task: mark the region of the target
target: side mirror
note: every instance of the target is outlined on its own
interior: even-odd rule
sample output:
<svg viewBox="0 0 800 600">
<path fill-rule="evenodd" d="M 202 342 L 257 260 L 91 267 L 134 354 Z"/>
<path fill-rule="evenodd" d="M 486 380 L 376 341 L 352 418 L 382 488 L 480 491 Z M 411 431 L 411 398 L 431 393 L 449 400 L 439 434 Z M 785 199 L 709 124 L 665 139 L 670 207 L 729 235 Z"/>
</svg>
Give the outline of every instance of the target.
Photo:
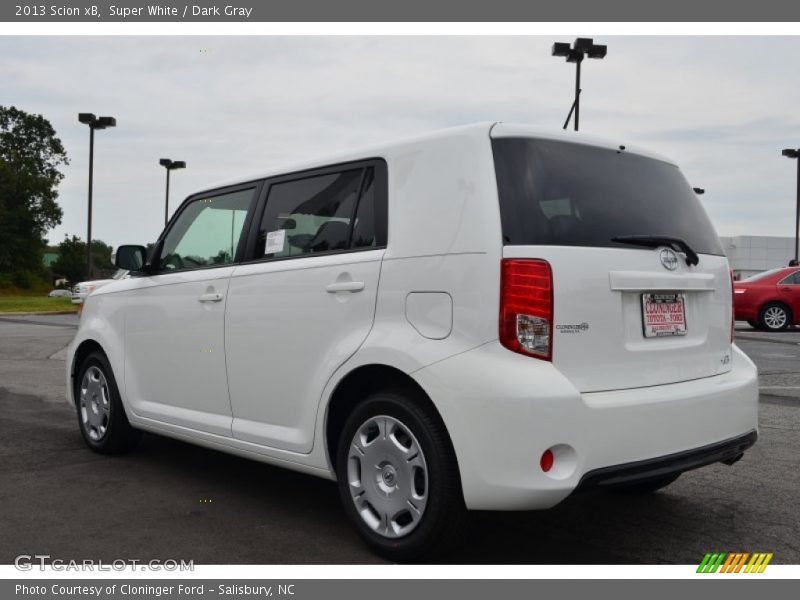
<svg viewBox="0 0 800 600">
<path fill-rule="evenodd" d="M 144 246 L 130 245 L 122 245 L 117 248 L 115 259 L 115 267 L 134 272 L 142 272 L 146 261 L 146 249 Z"/>
</svg>

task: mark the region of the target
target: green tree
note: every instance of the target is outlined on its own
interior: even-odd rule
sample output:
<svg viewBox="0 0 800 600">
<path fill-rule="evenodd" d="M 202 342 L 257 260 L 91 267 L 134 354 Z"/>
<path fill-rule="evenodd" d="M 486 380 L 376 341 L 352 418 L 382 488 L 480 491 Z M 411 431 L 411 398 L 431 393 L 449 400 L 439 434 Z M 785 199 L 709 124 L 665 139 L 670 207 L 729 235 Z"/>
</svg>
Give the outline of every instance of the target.
<svg viewBox="0 0 800 600">
<path fill-rule="evenodd" d="M 59 256 L 52 266 L 54 272 L 67 278 L 72 285 L 87 278 L 86 249 L 86 243 L 77 236 L 65 236 L 64 240 L 57 247 Z M 112 247 L 100 240 L 92 240 L 92 249 L 93 265 L 96 270 L 109 271 L 115 268 L 111 259 Z"/>
<path fill-rule="evenodd" d="M 59 257 L 52 265 L 53 272 L 58 274 L 67 278 L 71 285 L 86 279 L 87 266 L 86 261 L 86 244 L 79 238 L 73 235 L 71 238 L 67 236 L 58 246 Z"/>
<path fill-rule="evenodd" d="M 105 270 L 106 271 L 115 268 L 111 259 L 112 253 L 112 247 L 100 240 L 93 239 L 91 244 L 92 248 L 93 265 L 95 269 Z"/>
<path fill-rule="evenodd" d="M 43 235 L 61 222 L 62 211 L 57 202 L 57 186 L 64 176 L 58 168 L 69 163 L 66 152 L 51 123 L 43 116 L 29 114 L 12 106 L 8 107 L 0 105 L 0 273 L 26 271 L 38 273 L 42 271 L 42 253 L 46 243 Z"/>
</svg>

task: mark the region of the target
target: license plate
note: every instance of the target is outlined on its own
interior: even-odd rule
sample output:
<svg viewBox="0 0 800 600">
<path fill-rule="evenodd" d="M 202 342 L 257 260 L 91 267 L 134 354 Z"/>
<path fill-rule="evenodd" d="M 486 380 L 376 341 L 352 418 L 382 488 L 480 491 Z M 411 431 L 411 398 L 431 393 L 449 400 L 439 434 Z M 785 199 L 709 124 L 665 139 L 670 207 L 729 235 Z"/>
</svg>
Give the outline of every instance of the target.
<svg viewBox="0 0 800 600">
<path fill-rule="evenodd" d="M 643 332 L 646 338 L 674 336 L 682 336 L 687 334 L 685 312 L 685 299 L 683 294 L 677 293 L 668 294 L 662 293 L 644 293 L 642 297 Z"/>
</svg>

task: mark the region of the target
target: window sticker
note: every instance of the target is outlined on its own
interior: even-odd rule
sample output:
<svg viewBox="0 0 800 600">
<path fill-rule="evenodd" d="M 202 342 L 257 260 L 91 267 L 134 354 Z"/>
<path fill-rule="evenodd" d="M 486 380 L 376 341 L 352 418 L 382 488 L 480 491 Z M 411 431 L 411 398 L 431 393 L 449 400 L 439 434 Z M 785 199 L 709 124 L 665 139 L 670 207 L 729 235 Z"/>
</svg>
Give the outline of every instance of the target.
<svg viewBox="0 0 800 600">
<path fill-rule="evenodd" d="M 279 230 L 268 232 L 266 237 L 265 254 L 271 254 L 283 252 L 287 230 L 281 229 Z"/>
</svg>

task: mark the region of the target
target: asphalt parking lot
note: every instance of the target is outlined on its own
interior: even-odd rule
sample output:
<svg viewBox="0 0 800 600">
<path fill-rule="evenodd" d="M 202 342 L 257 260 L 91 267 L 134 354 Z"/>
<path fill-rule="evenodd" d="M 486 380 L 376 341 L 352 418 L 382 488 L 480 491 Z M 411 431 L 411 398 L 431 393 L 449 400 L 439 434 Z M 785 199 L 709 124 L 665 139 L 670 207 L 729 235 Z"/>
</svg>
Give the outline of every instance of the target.
<svg viewBox="0 0 800 600">
<path fill-rule="evenodd" d="M 63 560 L 166 559 L 194 560 L 197 564 L 380 563 L 362 544 L 340 509 L 335 485 L 329 482 L 147 434 L 136 453 L 112 458 L 92 454 L 81 441 L 73 412 L 63 400 L 64 348 L 75 331 L 76 316 L 0 317 L 0 563 L 9 564 L 20 554 L 46 554 Z M 474 513 L 469 520 L 467 543 L 443 561 L 460 563 L 631 564 L 692 564 L 709 551 L 774 552 L 773 563 L 800 563 L 800 467 L 800 329 L 773 335 L 737 326 L 737 342 L 761 368 L 760 441 L 734 466 L 717 465 L 687 473 L 665 490 L 645 498 L 597 494 L 572 497 L 551 511 L 522 513 Z"/>
</svg>

